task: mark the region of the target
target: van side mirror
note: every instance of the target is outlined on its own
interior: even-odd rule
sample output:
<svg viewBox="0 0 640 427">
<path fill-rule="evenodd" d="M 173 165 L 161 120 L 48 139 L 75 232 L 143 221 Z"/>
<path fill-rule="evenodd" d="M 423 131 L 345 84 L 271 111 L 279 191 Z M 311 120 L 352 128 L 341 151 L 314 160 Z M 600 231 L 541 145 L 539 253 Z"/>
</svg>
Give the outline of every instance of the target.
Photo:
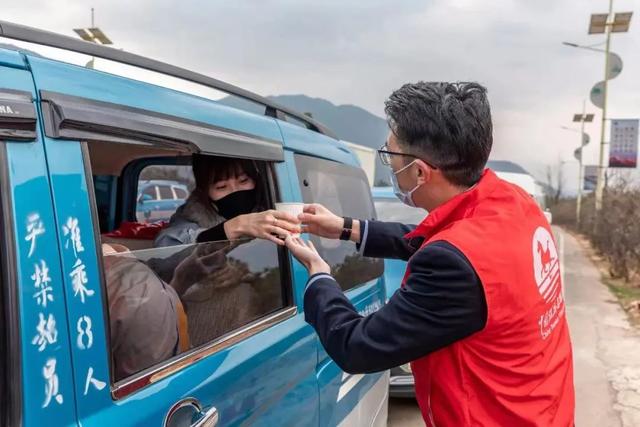
<svg viewBox="0 0 640 427">
<path fill-rule="evenodd" d="M 141 202 L 147 202 L 153 200 L 151 196 L 152 195 L 147 194 L 143 194 L 140 199 Z"/>
</svg>

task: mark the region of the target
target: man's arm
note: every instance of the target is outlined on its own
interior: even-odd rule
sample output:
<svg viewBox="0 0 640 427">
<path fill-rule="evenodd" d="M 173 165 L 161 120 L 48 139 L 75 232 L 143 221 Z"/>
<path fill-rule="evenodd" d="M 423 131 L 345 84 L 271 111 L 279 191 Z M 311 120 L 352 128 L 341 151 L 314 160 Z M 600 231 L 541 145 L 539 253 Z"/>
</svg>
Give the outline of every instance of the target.
<svg viewBox="0 0 640 427">
<path fill-rule="evenodd" d="M 486 301 L 480 280 L 469 262 L 459 250 L 447 242 L 435 242 L 424 247 L 412 258 L 408 266 L 411 271 L 405 286 L 397 291 L 382 309 L 366 317 L 360 316 L 330 275 L 323 273 L 311 277 L 304 298 L 305 320 L 314 327 L 327 353 L 347 373 L 366 373 L 382 371 L 417 359 L 483 329 L 486 323 L 487 315 Z"/>
<path fill-rule="evenodd" d="M 354 219 L 352 225 L 352 231 L 350 235 L 350 240 L 357 244 L 359 249 L 365 256 L 381 258 L 397 258 L 407 260 L 421 245 L 423 239 L 415 238 L 408 241 L 403 237 L 415 228 L 415 226 L 386 222 L 360 220 Z M 322 205 L 316 204 L 312 204 L 304 206 L 304 213 L 298 216 L 303 225 L 303 231 L 322 237 L 332 239 L 337 239 L 341 236 L 345 222 L 344 218 L 337 216 Z"/>
<path fill-rule="evenodd" d="M 382 258 L 387 258 L 407 260 L 419 249 L 423 241 L 421 238 L 405 239 L 404 236 L 415 229 L 416 225 L 406 225 L 401 223 L 374 221 L 366 221 L 358 220 L 360 233 L 356 242 L 359 250 L 365 257 Z"/>
</svg>

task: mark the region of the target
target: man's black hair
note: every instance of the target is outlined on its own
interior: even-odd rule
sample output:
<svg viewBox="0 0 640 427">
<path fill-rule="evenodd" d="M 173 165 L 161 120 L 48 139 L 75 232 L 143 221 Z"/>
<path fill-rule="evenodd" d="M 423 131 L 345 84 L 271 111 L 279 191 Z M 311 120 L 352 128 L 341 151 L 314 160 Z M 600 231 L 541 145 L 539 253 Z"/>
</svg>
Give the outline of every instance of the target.
<svg viewBox="0 0 640 427">
<path fill-rule="evenodd" d="M 421 158 L 442 170 L 444 176 L 453 184 L 467 187 L 476 183 L 480 178 L 488 159 L 492 146 L 492 122 L 486 88 L 477 83 L 418 82 L 404 85 L 399 89 L 394 91 L 385 103 L 385 111 L 390 129 L 398 139 L 403 151 Z"/>
</svg>

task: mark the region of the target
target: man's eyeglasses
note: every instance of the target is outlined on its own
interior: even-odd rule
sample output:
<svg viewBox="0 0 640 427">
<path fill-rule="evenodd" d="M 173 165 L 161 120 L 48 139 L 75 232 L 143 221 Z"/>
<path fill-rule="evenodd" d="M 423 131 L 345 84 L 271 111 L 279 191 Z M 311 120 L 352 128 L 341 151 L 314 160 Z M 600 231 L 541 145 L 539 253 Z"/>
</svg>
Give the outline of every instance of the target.
<svg viewBox="0 0 640 427">
<path fill-rule="evenodd" d="M 389 151 L 386 143 L 381 148 L 377 150 L 380 159 L 383 165 L 387 166 L 391 166 L 391 156 L 395 155 L 400 156 L 410 157 L 415 159 L 419 159 L 426 163 L 430 167 L 433 169 L 437 169 L 439 168 L 427 161 L 416 156 L 411 154 Z"/>
</svg>

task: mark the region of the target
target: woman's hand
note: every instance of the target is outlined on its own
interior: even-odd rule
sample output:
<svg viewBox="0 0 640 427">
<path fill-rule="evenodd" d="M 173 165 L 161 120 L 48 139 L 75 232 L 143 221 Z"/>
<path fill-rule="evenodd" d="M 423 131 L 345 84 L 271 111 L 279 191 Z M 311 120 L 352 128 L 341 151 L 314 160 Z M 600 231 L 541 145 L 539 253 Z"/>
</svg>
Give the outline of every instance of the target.
<svg viewBox="0 0 640 427">
<path fill-rule="evenodd" d="M 300 220 L 291 214 L 274 210 L 268 210 L 262 212 L 240 215 L 232 219 L 225 222 L 224 227 L 227 238 L 231 240 L 246 237 L 260 238 L 271 241 L 283 247 L 285 238 L 292 233 L 301 233 Z"/>
<path fill-rule="evenodd" d="M 299 261 L 305 266 L 308 271 L 309 275 L 320 273 L 330 273 L 331 271 L 330 267 L 320 256 L 312 242 L 305 243 L 301 238 L 288 235 L 285 241 L 287 247 L 298 261 Z"/>
</svg>

